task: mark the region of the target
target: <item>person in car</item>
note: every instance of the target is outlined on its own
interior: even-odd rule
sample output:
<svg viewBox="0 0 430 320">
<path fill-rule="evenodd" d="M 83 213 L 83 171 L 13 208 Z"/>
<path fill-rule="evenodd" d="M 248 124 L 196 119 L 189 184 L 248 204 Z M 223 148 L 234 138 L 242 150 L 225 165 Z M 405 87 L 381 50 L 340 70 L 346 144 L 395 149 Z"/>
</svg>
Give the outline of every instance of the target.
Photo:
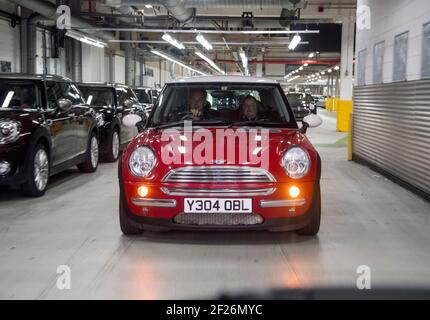
<svg viewBox="0 0 430 320">
<path fill-rule="evenodd" d="M 189 101 L 190 112 L 193 116 L 193 120 L 200 120 L 206 116 L 208 110 L 206 110 L 207 102 L 207 92 L 201 89 L 191 90 Z"/>
<path fill-rule="evenodd" d="M 245 97 L 240 106 L 241 118 L 241 120 L 249 121 L 258 120 L 258 102 L 253 96 L 247 95 L 249 96 Z"/>
</svg>

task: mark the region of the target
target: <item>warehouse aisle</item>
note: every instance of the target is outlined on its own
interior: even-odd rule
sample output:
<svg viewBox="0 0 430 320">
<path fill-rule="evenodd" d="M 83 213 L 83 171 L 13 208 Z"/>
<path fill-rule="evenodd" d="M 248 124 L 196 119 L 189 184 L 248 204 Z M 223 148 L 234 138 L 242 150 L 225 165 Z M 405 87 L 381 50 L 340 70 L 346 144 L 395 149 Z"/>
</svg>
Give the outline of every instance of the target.
<svg viewBox="0 0 430 320">
<path fill-rule="evenodd" d="M 373 289 L 386 284 L 404 286 L 430 286 L 430 251 L 427 246 L 430 241 L 430 204 L 365 167 L 346 160 L 346 135 L 335 131 L 335 115 L 321 110 L 324 126 L 309 131 L 309 137 L 319 151 L 323 160 L 322 187 L 323 218 L 321 231 L 318 238 L 299 237 L 293 233 L 275 234 L 263 232 L 231 233 L 190 233 L 186 232 L 148 233 L 135 237 L 121 236 L 117 220 L 118 194 L 116 164 L 102 164 L 99 171 L 93 175 L 81 175 L 72 170 L 55 177 L 45 197 L 38 199 L 25 199 L 12 191 L 0 190 L 0 299 L 32 298 L 117 298 L 168 299 L 217 297 L 221 293 L 237 293 L 288 287 L 292 288 L 321 286 L 336 287 L 356 287 L 357 267 L 364 265 L 370 267 Z M 63 264 L 71 268 L 71 290 L 57 289 L 57 268 Z"/>
</svg>

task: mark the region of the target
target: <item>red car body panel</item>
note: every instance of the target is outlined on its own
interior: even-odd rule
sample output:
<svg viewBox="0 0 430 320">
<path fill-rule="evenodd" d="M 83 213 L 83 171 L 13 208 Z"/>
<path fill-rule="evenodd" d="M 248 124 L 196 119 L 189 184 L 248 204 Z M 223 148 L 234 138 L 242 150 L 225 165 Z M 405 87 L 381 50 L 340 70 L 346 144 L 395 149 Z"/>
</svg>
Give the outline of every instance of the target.
<svg viewBox="0 0 430 320">
<path fill-rule="evenodd" d="M 276 182 L 236 183 L 220 182 L 212 183 L 195 182 L 167 183 L 161 181 L 170 170 L 186 166 L 208 166 L 208 164 L 185 163 L 183 156 L 181 163 L 166 165 L 161 161 L 161 150 L 168 142 L 161 138 L 164 130 L 148 129 L 138 135 L 130 144 L 123 154 L 120 168 L 121 172 L 122 188 L 125 199 L 132 214 L 137 217 L 158 218 L 170 221 L 177 215 L 184 212 L 183 203 L 184 196 L 173 196 L 165 193 L 162 188 L 168 187 L 212 190 L 210 189 L 239 188 L 277 188 L 272 194 L 265 196 L 261 195 L 249 197 L 245 196 L 230 196 L 234 198 L 253 198 L 253 211 L 263 217 L 265 221 L 272 219 L 298 217 L 306 214 L 310 207 L 314 195 L 315 185 L 319 180 L 320 170 L 318 164 L 319 159 L 318 154 L 305 135 L 296 129 L 270 128 L 268 149 L 260 152 L 268 152 L 268 170 L 276 180 Z M 293 179 L 288 176 L 280 163 L 283 155 L 290 147 L 299 146 L 308 152 L 311 162 L 309 173 L 303 179 Z M 157 164 L 148 178 L 138 178 L 132 175 L 128 167 L 129 156 L 137 146 L 148 146 L 154 151 L 158 159 Z M 291 200 L 288 191 L 291 186 L 297 186 L 301 189 L 300 198 L 305 200 L 305 204 L 290 210 L 286 207 L 262 208 L 260 204 L 260 200 Z M 139 197 L 137 190 L 140 186 L 147 186 L 149 191 L 147 198 L 154 199 L 176 199 L 176 207 L 172 208 L 136 206 L 131 200 Z M 244 162 L 240 163 L 239 159 L 235 159 L 234 163 L 225 163 L 226 166 L 259 166 Z M 205 127 L 206 130 L 210 130 L 215 138 L 215 129 L 228 129 L 224 127 Z M 239 153 L 240 143 L 236 140 L 235 155 Z M 230 133 L 234 134 L 240 128 L 233 128 Z M 193 150 L 200 143 L 193 141 Z M 224 159 L 228 159 L 227 150 L 224 150 Z M 214 146 L 222 142 L 214 139 Z M 172 150 L 172 152 L 179 152 L 179 150 Z M 195 135 L 195 129 L 192 134 Z M 230 198 L 224 196 L 221 198 Z"/>
</svg>

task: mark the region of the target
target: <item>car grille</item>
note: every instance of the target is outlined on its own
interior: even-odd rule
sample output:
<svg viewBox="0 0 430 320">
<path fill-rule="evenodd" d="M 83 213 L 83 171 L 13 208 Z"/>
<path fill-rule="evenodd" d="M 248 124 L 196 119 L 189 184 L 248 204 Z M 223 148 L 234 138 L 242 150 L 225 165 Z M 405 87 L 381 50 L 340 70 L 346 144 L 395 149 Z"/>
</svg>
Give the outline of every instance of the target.
<svg viewBox="0 0 430 320">
<path fill-rule="evenodd" d="M 260 182 L 264 183 L 271 182 L 275 182 L 274 178 L 270 173 L 263 169 L 259 168 L 239 166 L 191 166 L 172 170 L 164 177 L 163 182 L 175 182 L 179 183 L 184 182 L 194 182 L 198 183 L 203 182 L 208 183 L 222 183 L 226 182 L 233 183 L 251 183 Z"/>
<path fill-rule="evenodd" d="M 175 216 L 174 221 L 176 224 L 189 225 L 221 226 L 236 226 L 255 225 L 262 224 L 264 220 L 261 216 L 256 214 L 242 213 L 216 213 L 212 214 L 204 213 L 182 213 Z"/>
<path fill-rule="evenodd" d="M 276 190 L 276 188 L 257 188 L 253 189 L 247 188 L 241 188 L 219 189 L 213 189 L 183 188 L 164 188 L 160 188 L 165 194 L 173 196 L 202 196 L 206 197 L 231 196 L 265 196 L 273 194 Z"/>
</svg>

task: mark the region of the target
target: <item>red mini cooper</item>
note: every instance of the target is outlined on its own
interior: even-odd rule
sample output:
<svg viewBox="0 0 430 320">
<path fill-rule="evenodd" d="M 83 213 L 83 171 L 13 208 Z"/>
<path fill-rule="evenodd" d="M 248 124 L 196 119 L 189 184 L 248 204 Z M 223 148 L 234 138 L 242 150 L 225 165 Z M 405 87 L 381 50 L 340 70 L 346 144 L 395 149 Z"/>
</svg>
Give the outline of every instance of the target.
<svg viewBox="0 0 430 320">
<path fill-rule="evenodd" d="M 140 131 L 124 152 L 119 163 L 120 204 L 119 213 L 121 230 L 125 234 L 136 234 L 146 230 L 255 230 L 286 231 L 295 230 L 302 235 L 315 235 L 319 232 L 321 210 L 320 187 L 321 161 L 319 155 L 305 135 L 307 127 L 315 127 L 321 124 L 321 117 L 311 114 L 303 119 L 303 125 L 299 128 L 281 86 L 275 81 L 259 78 L 228 76 L 182 78 L 166 85 L 148 119 L 143 120 L 138 115 L 126 115 L 123 120 L 125 126 L 137 125 Z"/>
</svg>

